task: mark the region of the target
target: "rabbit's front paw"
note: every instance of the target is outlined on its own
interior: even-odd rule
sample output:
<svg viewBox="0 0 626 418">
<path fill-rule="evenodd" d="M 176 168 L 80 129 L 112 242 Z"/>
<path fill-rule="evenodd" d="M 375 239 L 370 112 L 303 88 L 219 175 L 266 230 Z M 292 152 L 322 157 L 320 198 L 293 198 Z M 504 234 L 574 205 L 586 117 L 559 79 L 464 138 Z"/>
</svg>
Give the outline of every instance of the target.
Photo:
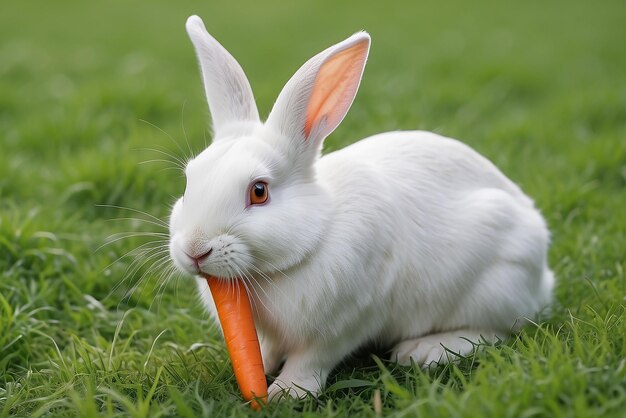
<svg viewBox="0 0 626 418">
<path fill-rule="evenodd" d="M 300 381 L 292 381 L 292 379 L 286 378 L 281 375 L 268 387 L 268 398 L 270 402 L 278 401 L 283 398 L 290 397 L 298 399 L 302 399 L 310 395 L 316 397 L 320 390 L 319 382 L 314 377 Z"/>
<path fill-rule="evenodd" d="M 316 397 L 320 392 L 329 370 L 317 368 L 316 369 L 303 367 L 300 361 L 293 358 L 288 358 L 280 374 L 268 389 L 268 399 L 271 401 L 276 401 L 282 398 L 287 397 L 302 399 L 309 395 Z"/>
</svg>

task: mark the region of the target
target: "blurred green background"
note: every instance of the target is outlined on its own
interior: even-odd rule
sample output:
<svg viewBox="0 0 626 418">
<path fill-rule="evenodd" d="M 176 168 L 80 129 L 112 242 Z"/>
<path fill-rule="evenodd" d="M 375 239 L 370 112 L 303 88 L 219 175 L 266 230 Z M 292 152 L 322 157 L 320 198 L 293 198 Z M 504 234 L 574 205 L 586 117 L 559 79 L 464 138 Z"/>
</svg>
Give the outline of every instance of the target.
<svg viewBox="0 0 626 418">
<path fill-rule="evenodd" d="M 532 197 L 547 218 L 554 236 L 550 259 L 559 280 L 552 319 L 471 360 L 428 373 L 373 362 L 366 354 L 346 363 L 329 379 L 329 389 L 317 400 L 284 402 L 261 415 L 376 416 L 372 395 L 381 392 L 383 416 L 431 416 L 621 416 L 626 405 L 626 327 L 624 323 L 626 206 L 626 1 L 541 1 L 340 2 L 327 0 L 312 2 L 70 1 L 13 1 L 0 7 L 0 416 L 118 415 L 135 416 L 244 416 L 250 411 L 240 400 L 218 335 L 197 302 L 191 280 L 169 274 L 164 233 L 151 216 L 166 220 L 170 205 L 184 188 L 184 178 L 172 161 L 201 151 L 210 139 L 209 120 L 196 60 L 183 26 L 188 15 L 199 14 L 210 32 L 239 60 L 250 80 L 263 118 L 283 85 L 307 58 L 363 28 L 373 36 L 372 50 L 358 97 L 343 124 L 326 142 L 326 152 L 377 132 L 400 129 L 424 129 L 459 138 L 495 162 Z"/>
</svg>

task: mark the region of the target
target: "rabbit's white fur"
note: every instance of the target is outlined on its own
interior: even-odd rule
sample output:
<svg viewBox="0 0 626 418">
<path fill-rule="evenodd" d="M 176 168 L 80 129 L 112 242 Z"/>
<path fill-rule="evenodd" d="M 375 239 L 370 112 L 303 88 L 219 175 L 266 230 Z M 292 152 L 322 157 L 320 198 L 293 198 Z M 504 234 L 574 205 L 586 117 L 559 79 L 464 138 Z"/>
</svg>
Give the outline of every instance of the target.
<svg viewBox="0 0 626 418">
<path fill-rule="evenodd" d="M 363 140 L 320 158 L 321 143 L 343 118 L 356 93 L 369 47 L 369 35 L 361 32 L 311 58 L 286 85 L 265 124 L 259 120 L 249 84 L 238 63 L 206 31 L 200 18 L 192 15 L 186 25 L 199 57 L 215 132 L 213 144 L 188 163 L 185 195 L 176 202 L 170 218 L 170 254 L 176 266 L 194 275 L 202 273 L 225 278 L 244 277 L 254 308 L 266 373 L 274 374 L 284 360 L 283 369 L 269 389 L 272 398 L 284 387 L 297 397 L 307 391 L 318 393 L 332 368 L 358 347 L 368 342 L 396 346 L 391 355 L 401 363 L 447 361 L 449 353 L 469 354 L 480 339 L 492 340 L 516 329 L 550 302 L 554 278 L 545 259 L 550 238 L 543 218 L 528 197 L 490 162 L 459 141 L 422 131 L 384 133 Z M 332 91 L 341 95 L 329 110 L 305 129 L 313 90 L 320 79 L 339 82 Z M 261 206 L 245 205 L 250 183 L 260 179 L 269 183 L 270 202 Z M 211 314 L 217 315 L 205 280 L 198 278 L 198 288 Z M 337 63 L 347 72 L 335 78 L 331 67 Z M 329 105 L 322 100 L 320 108 L 325 112 Z M 355 58 L 341 58 L 354 52 Z"/>
</svg>

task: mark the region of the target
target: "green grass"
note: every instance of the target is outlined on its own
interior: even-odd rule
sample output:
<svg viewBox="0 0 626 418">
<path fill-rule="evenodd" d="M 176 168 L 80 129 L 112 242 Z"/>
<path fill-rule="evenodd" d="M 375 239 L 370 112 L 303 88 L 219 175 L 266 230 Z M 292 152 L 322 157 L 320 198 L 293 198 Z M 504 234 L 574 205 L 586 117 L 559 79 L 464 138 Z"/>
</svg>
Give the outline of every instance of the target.
<svg viewBox="0 0 626 418">
<path fill-rule="evenodd" d="M 552 417 L 624 416 L 626 409 L 626 208 L 626 5 L 623 1 L 481 2 L 444 1 L 436 4 L 367 2 L 231 2 L 231 6 L 160 1 L 115 1 L 107 2 L 9 2 L 0 12 L 0 416 L 247 416 L 376 416 L 373 397 L 381 395 L 383 416 Z M 421 128 L 459 138 L 491 159 L 535 199 L 548 221 L 554 238 L 549 258 L 559 280 L 551 318 L 461 363 L 425 373 L 416 368 L 401 368 L 363 353 L 344 362 L 330 378 L 327 389 L 317 400 L 287 401 L 254 414 L 239 397 L 222 341 L 195 297 L 192 282 L 185 278 L 163 281 L 168 265 L 134 263 L 132 251 L 139 247 L 157 252 L 160 236 L 137 235 L 102 246 L 112 234 L 163 232 L 146 214 L 99 205 L 130 207 L 165 220 L 174 197 L 183 190 L 183 179 L 172 163 L 144 161 L 181 158 L 200 151 L 209 137 L 205 104 L 194 55 L 184 32 L 184 19 L 193 12 L 202 15 L 210 31 L 239 59 L 251 79 L 262 114 L 266 115 L 281 86 L 307 57 L 361 28 L 373 34 L 372 51 L 359 96 L 344 123 L 326 142 L 329 151 L 371 134 L 385 130 Z"/>
</svg>

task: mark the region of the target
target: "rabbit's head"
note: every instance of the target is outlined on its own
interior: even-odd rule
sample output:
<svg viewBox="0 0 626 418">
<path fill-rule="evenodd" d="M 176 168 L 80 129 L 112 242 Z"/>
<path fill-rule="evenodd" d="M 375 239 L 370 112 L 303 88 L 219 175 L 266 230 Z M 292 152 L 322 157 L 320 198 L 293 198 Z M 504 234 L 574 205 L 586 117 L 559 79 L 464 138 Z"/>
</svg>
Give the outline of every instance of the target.
<svg viewBox="0 0 626 418">
<path fill-rule="evenodd" d="M 348 111 L 358 88 L 369 49 L 370 39 L 366 33 L 360 32 L 322 52 L 306 62 L 289 81 L 279 96 L 266 122 L 260 121 L 249 82 L 236 60 L 208 33 L 199 17 L 193 16 L 188 19 L 186 27 L 197 53 L 213 123 L 213 143 L 188 163 L 185 171 L 187 182 L 184 194 L 174 205 L 170 219 L 170 254 L 176 266 L 191 274 L 206 274 L 225 278 L 267 274 L 300 263 L 322 243 L 325 229 L 332 223 L 332 203 L 326 186 L 317 182 L 314 169 L 324 138 L 334 130 Z"/>
</svg>

